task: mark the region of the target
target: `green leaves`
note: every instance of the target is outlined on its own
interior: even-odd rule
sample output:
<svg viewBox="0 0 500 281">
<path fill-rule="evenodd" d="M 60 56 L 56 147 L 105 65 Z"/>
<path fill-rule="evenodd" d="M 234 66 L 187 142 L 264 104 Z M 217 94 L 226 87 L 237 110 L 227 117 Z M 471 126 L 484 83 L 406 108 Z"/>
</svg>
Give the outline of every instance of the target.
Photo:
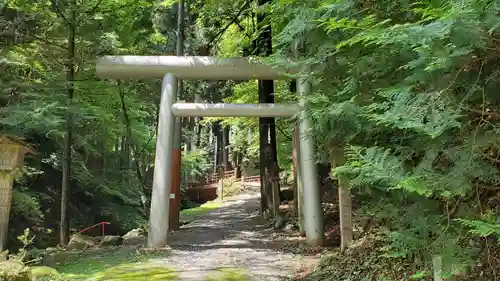
<svg viewBox="0 0 500 281">
<path fill-rule="evenodd" d="M 388 125 L 398 129 L 409 129 L 426 134 L 432 138 L 437 138 L 447 130 L 455 128 L 461 128 L 461 123 L 457 121 L 460 116 L 459 111 L 443 93 L 436 92 L 430 93 L 413 93 L 411 88 L 402 88 L 392 89 L 380 95 L 387 97 L 388 101 L 380 104 L 379 110 L 385 110 L 384 114 L 373 111 L 366 116 L 370 119 L 374 121 L 378 124 Z"/>
<path fill-rule="evenodd" d="M 159 5 L 165 7 L 169 7 L 179 2 L 179 0 L 166 0 L 162 1 Z"/>
<path fill-rule="evenodd" d="M 460 223 L 468 228 L 470 233 L 482 237 L 487 237 L 491 235 L 495 235 L 500 238 L 500 218 L 491 213 L 484 215 L 483 220 L 481 220 L 455 219 Z"/>
</svg>

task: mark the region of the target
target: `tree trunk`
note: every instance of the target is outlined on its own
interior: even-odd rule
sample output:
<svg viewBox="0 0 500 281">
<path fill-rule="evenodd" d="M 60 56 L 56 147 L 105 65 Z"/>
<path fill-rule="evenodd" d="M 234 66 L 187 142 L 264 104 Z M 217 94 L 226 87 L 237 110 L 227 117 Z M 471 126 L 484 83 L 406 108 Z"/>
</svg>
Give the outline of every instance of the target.
<svg viewBox="0 0 500 281">
<path fill-rule="evenodd" d="M 117 85 L 119 89 L 119 95 L 123 117 L 124 122 L 127 136 L 126 137 L 125 146 L 125 150 L 127 158 L 127 172 L 131 171 L 134 167 L 133 165 L 135 164 L 135 172 L 142 191 L 142 196 L 147 196 L 148 192 L 144 184 L 145 183 L 143 175 L 141 172 L 140 162 L 139 161 L 140 155 L 136 145 L 134 145 L 131 124 L 125 100 L 125 94 L 122 87 L 118 81 Z M 144 204 L 143 214 L 147 217 L 148 213 L 148 208 L 147 204 Z M 131 179 L 129 175 L 128 179 L 129 189 L 131 186 Z"/>
<path fill-rule="evenodd" d="M 196 151 L 200 146 L 201 130 L 200 119 L 199 117 L 195 117 L 194 120 L 194 134 L 195 132 L 194 140 L 192 143 L 191 148 L 192 150 L 190 151 Z M 200 100 L 200 95 L 197 91 L 195 94 L 195 103 L 199 103 L 201 99 Z"/>
<path fill-rule="evenodd" d="M 118 152 L 119 158 L 119 169 L 122 170 L 124 166 L 124 159 L 123 152 L 125 151 L 126 137 L 125 131 L 124 133 L 121 137 L 119 141 L 120 145 L 119 146 L 119 154 Z"/>
<path fill-rule="evenodd" d="M 201 147 L 201 143 L 202 131 L 203 128 L 200 123 L 201 119 L 197 118 L 199 119 L 196 122 L 196 143 L 195 147 L 197 148 Z"/>
<path fill-rule="evenodd" d="M 231 169 L 230 165 L 229 164 L 229 127 L 224 127 L 222 130 L 222 166 L 223 164 L 226 171 L 230 171 Z"/>
<path fill-rule="evenodd" d="M 243 155 L 241 152 L 237 151 L 235 151 L 235 160 L 236 158 L 235 165 L 235 178 L 241 178 L 242 176 L 242 165 Z"/>
<path fill-rule="evenodd" d="M 270 184 L 264 180 L 263 174 L 265 173 L 266 164 L 273 163 L 277 163 L 276 131 L 275 126 L 275 119 L 271 117 L 272 118 L 259 118 L 260 146 L 260 156 L 261 192 L 261 198 L 269 197 L 271 188 Z M 268 56 L 272 54 L 272 34 L 271 25 L 266 23 L 267 13 L 258 12 L 257 15 L 257 24 L 262 30 L 258 38 L 254 43 L 255 52 L 260 55 Z M 274 81 L 270 80 L 259 80 L 259 103 L 274 103 Z M 268 210 L 272 203 L 261 200 L 261 213 L 264 213 Z M 266 153 L 264 153 L 263 148 L 270 146 L 271 152 L 268 159 L 265 158 Z M 267 0 L 258 0 L 257 2 L 259 6 L 265 5 L 271 1 Z M 279 194 L 279 182 L 276 186 Z"/>
<path fill-rule="evenodd" d="M 66 134 L 64 139 L 63 158 L 64 158 L 62 170 L 61 204 L 60 230 L 59 243 L 64 246 L 69 242 L 70 229 L 69 222 L 69 195 L 70 191 L 71 169 L 72 134 L 72 116 L 71 109 L 74 93 L 74 87 L 73 83 L 75 76 L 76 48 L 75 44 L 76 40 L 76 9 L 77 5 L 76 0 L 73 0 L 70 5 L 70 14 L 68 26 L 69 31 L 68 38 L 68 45 L 67 49 L 68 55 L 66 81 L 68 83 L 67 98 L 67 104 L 68 108 L 66 124 Z"/>
<path fill-rule="evenodd" d="M 223 144 L 222 133 L 221 126 L 219 121 L 218 120 L 215 124 L 215 129 L 214 136 L 216 140 L 216 146 L 217 144 L 216 153 L 216 160 L 217 158 L 216 165 L 218 166 L 222 164 L 222 154 L 223 148 L 222 150 Z"/>
<path fill-rule="evenodd" d="M 186 154 L 193 150 L 192 149 L 191 139 L 189 135 L 192 130 L 191 125 L 191 118 L 189 117 L 185 117 L 183 121 L 184 126 L 185 130 L 188 134 L 187 136 L 185 136 L 183 141 L 184 143 L 184 154 Z"/>
<path fill-rule="evenodd" d="M 108 163 L 108 159 L 107 154 L 108 152 L 106 148 L 106 140 L 107 134 L 103 135 L 101 140 L 100 141 L 100 145 L 99 145 L 101 152 L 101 156 L 100 154 L 101 160 L 101 175 L 103 178 L 106 174 Z"/>
</svg>

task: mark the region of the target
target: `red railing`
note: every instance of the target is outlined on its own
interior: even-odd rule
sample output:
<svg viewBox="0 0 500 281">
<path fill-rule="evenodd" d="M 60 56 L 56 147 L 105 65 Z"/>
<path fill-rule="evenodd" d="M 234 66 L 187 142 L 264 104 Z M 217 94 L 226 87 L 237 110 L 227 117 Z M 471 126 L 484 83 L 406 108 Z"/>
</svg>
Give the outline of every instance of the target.
<svg viewBox="0 0 500 281">
<path fill-rule="evenodd" d="M 220 179 L 219 173 L 213 173 L 206 177 L 205 181 L 205 185 L 212 185 L 218 183 L 218 182 Z M 224 179 L 235 178 L 236 174 L 236 171 L 234 170 L 230 170 L 232 171 L 225 171 L 224 174 Z"/>
<path fill-rule="evenodd" d="M 104 236 L 105 232 L 105 225 L 109 225 L 112 223 L 108 222 L 100 222 L 98 223 L 93 225 L 83 229 L 84 230 L 79 231 L 79 233 L 83 233 L 98 226 L 101 226 L 101 235 Z"/>
<path fill-rule="evenodd" d="M 242 183 L 242 187 L 249 186 L 253 186 L 260 185 L 260 175 L 255 175 L 257 176 L 244 177 Z"/>
<path fill-rule="evenodd" d="M 236 176 L 236 170 L 231 170 L 233 171 L 228 171 L 224 172 L 224 177 L 225 179 L 230 178 L 235 178 Z"/>
</svg>

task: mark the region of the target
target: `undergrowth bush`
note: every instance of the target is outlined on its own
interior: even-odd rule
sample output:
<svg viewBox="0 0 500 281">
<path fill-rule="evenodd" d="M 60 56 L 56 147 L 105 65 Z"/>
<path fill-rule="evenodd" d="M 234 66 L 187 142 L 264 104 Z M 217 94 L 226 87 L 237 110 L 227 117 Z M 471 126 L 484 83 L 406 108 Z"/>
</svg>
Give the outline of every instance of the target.
<svg viewBox="0 0 500 281">
<path fill-rule="evenodd" d="M 283 66 L 297 66 L 290 61 L 290 48 L 299 40 L 306 42 L 301 48 L 298 63 L 307 66 L 310 72 L 299 73 L 313 83 L 313 92 L 308 96 L 309 112 L 314 121 L 312 131 L 320 149 L 318 154 L 319 160 L 329 163 L 340 146 L 345 148 L 346 164 L 334 169 L 334 175 L 350 183 L 352 194 L 360 199 L 364 206 L 355 214 L 372 218 L 381 226 L 384 245 L 380 254 L 383 258 L 412 260 L 423 269 L 431 268 L 433 255 L 441 255 L 448 271 L 459 272 L 472 265 L 488 237 L 498 236 L 500 203 L 499 197 L 500 185 L 500 129 L 499 125 L 500 101 L 497 92 L 500 81 L 499 55 L 500 27 L 498 2 L 487 0 L 453 1 L 444 0 L 436 1 L 317 1 L 292 1 L 274 8 L 273 13 L 283 15 L 273 19 L 279 30 L 276 43 L 279 49 L 272 59 L 273 63 Z"/>
</svg>

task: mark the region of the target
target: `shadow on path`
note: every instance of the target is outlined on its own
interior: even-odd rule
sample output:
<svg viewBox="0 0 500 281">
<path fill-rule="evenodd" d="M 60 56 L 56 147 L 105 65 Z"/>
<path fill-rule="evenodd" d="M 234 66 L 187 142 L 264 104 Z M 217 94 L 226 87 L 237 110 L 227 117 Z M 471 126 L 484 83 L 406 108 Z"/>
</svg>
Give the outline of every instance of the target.
<svg viewBox="0 0 500 281">
<path fill-rule="evenodd" d="M 153 262 L 178 269 L 181 280 L 204 280 L 206 276 L 222 268 L 236 268 L 250 277 L 250 280 L 269 281 L 284 280 L 300 268 L 301 258 L 290 253 L 286 253 L 282 251 L 285 241 L 271 239 L 272 230 L 267 227 L 268 223 L 261 218 L 258 213 L 259 203 L 257 194 L 243 194 L 229 199 L 220 208 L 209 213 L 202 218 L 182 227 L 179 231 L 169 234 L 169 245 L 172 249 L 172 254 L 162 259 L 155 259 Z"/>
</svg>

